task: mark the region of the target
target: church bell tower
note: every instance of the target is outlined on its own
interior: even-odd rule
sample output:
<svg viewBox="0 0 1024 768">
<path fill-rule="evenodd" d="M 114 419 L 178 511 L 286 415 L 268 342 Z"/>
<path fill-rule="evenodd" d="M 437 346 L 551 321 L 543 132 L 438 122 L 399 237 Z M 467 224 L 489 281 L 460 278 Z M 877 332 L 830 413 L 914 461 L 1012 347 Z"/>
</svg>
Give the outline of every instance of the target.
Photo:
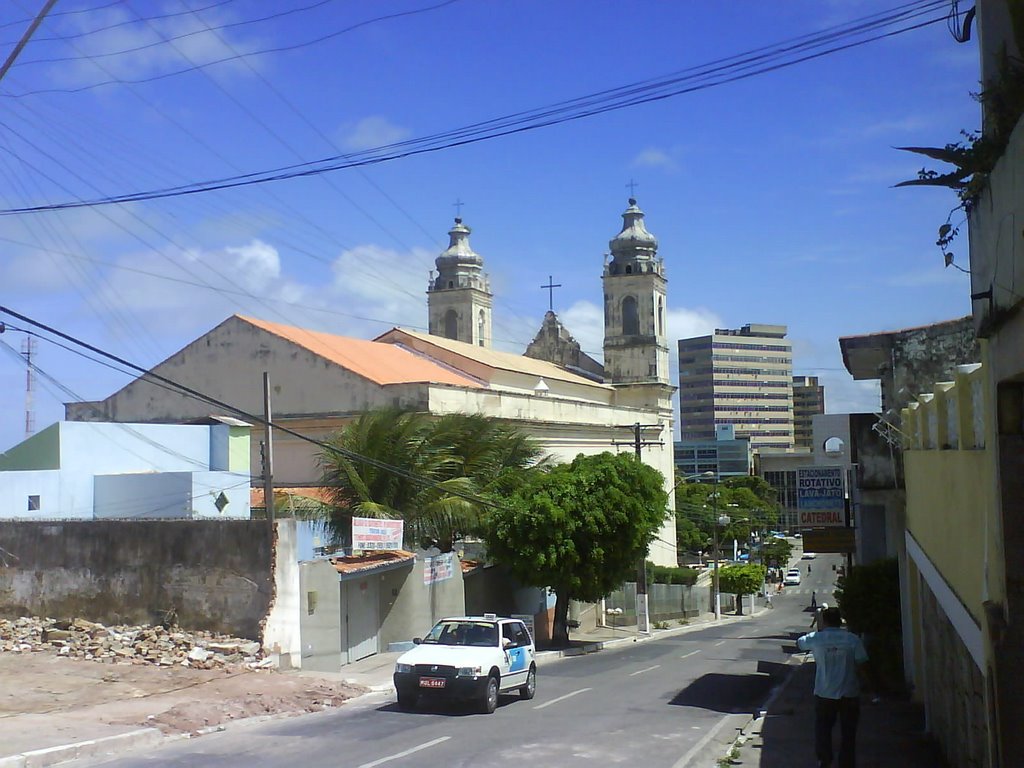
<svg viewBox="0 0 1024 768">
<path fill-rule="evenodd" d="M 645 228 L 644 215 L 634 198 L 629 198 L 629 206 L 622 215 L 622 229 L 610 242 L 611 260 L 606 262 L 603 275 L 604 305 L 604 356 L 605 382 L 615 385 L 645 385 L 670 386 L 669 357 L 666 323 L 666 283 L 663 260 L 657 257 L 658 240 Z"/>
<path fill-rule="evenodd" d="M 432 272 L 427 291 L 429 327 L 430 334 L 490 348 L 492 341 L 492 297 L 487 276 L 482 272 L 483 258 L 473 251 L 469 243 L 470 228 L 458 216 L 449 234 L 450 246 L 438 256 L 435 262 L 437 270 L 436 277 Z"/>
</svg>

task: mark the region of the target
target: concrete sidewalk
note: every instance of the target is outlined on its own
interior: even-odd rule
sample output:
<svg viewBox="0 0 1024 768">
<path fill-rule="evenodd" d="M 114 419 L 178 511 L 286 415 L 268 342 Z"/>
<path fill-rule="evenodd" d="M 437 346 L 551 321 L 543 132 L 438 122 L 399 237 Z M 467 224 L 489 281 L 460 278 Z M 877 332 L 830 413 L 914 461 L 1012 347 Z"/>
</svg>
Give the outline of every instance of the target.
<svg viewBox="0 0 1024 768">
<path fill-rule="evenodd" d="M 793 768 L 816 765 L 814 741 L 814 699 L 813 692 L 815 665 L 812 660 L 797 666 L 791 677 L 769 704 L 766 711 L 744 728 L 728 758 L 728 765 L 768 768 Z M 947 764 L 934 741 L 925 734 L 923 708 L 918 704 L 902 699 L 884 697 L 874 703 L 866 695 L 862 700 L 857 738 L 857 768 L 945 768 Z M 835 751 L 838 755 L 838 724 L 834 736 Z"/>
</svg>

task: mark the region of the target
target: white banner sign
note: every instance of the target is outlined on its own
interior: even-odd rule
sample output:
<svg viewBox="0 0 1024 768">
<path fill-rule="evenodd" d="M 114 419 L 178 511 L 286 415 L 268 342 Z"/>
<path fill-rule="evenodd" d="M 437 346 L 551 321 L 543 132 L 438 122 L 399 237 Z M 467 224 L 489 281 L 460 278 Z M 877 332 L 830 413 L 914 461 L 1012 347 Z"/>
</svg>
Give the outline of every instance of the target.
<svg viewBox="0 0 1024 768">
<path fill-rule="evenodd" d="M 840 466 L 824 466 L 820 467 L 802 467 L 797 469 L 797 492 L 799 527 L 803 528 L 826 527 L 842 527 L 846 525 L 845 508 L 844 469 Z"/>
<path fill-rule="evenodd" d="M 352 550 L 402 550 L 404 526 L 404 520 L 394 520 L 363 518 L 352 517 Z"/>
<path fill-rule="evenodd" d="M 424 568 L 423 583 L 427 585 L 449 579 L 453 577 L 454 567 L 454 556 L 451 552 L 432 557 L 424 558 Z"/>
</svg>

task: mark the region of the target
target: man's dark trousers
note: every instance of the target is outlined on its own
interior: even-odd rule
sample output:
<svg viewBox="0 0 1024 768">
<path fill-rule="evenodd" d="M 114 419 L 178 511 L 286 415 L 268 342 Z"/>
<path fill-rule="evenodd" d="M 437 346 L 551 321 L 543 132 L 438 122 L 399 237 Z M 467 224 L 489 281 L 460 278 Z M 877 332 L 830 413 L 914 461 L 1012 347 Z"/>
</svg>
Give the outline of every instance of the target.
<svg viewBox="0 0 1024 768">
<path fill-rule="evenodd" d="M 840 723 L 841 739 L 838 768 L 855 768 L 855 742 L 859 713 L 859 697 L 846 697 L 838 699 L 832 699 L 815 696 L 815 742 L 817 758 L 820 766 L 831 766 L 833 754 L 832 741 L 832 731 L 838 715 Z"/>
</svg>

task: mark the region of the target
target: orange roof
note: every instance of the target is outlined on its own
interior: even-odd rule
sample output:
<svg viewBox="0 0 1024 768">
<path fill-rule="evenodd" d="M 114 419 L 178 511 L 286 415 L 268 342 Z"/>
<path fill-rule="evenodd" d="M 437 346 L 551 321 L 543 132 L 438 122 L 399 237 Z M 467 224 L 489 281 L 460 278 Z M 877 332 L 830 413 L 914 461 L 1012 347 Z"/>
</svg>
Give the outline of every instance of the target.
<svg viewBox="0 0 1024 768">
<path fill-rule="evenodd" d="M 414 553 L 400 550 L 380 551 L 357 556 L 350 556 L 331 558 L 330 562 L 340 574 L 349 574 L 372 570 L 382 566 L 406 562 L 415 559 Z"/>
<path fill-rule="evenodd" d="M 274 323 L 239 315 L 235 315 L 241 320 L 302 347 L 360 376 L 380 385 L 411 383 L 435 383 L 477 388 L 484 388 L 482 384 L 475 379 L 433 362 L 396 345 L 363 340 Z"/>
<path fill-rule="evenodd" d="M 332 501 L 329 487 L 274 487 L 275 496 L 279 494 L 305 498 L 329 505 Z M 250 488 L 250 506 L 260 508 L 265 507 L 265 494 L 263 488 Z"/>
<path fill-rule="evenodd" d="M 480 346 L 439 336 L 417 332 L 402 328 L 395 328 L 378 337 L 378 340 L 390 343 L 408 343 L 410 339 L 418 343 L 424 354 L 439 354 L 421 348 L 427 345 L 476 362 L 490 368 L 521 373 L 546 379 L 563 381 L 595 388 L 611 390 L 611 386 L 590 379 L 571 372 L 560 366 L 550 362 Z"/>
</svg>

